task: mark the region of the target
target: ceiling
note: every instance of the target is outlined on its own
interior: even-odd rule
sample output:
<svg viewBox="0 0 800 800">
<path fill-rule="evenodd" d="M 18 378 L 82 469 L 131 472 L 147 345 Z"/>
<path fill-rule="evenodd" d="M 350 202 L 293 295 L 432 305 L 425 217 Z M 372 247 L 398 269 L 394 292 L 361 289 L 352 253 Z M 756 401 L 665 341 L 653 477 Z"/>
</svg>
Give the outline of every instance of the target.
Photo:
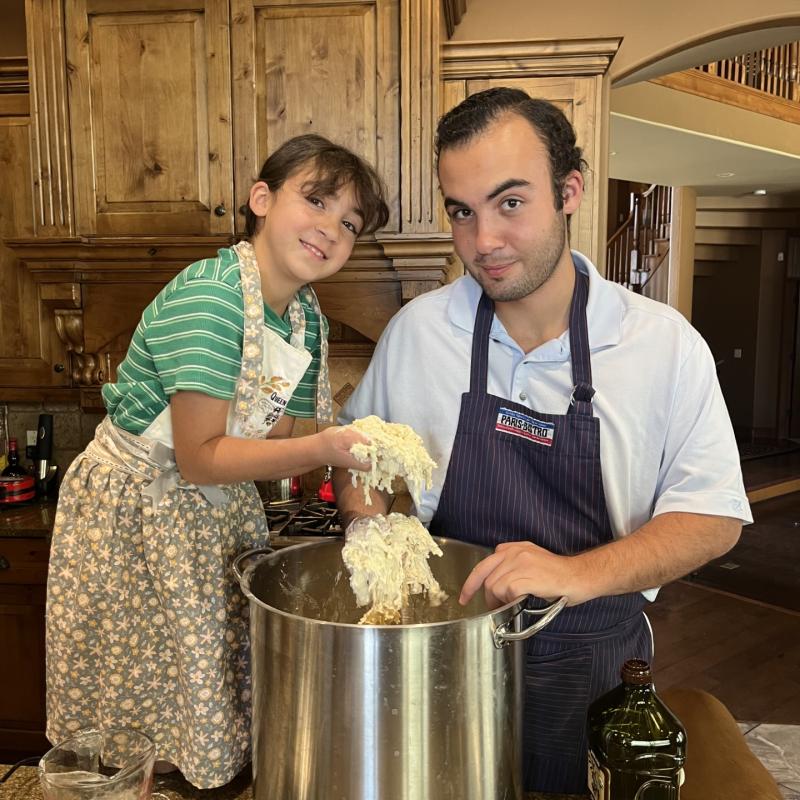
<svg viewBox="0 0 800 800">
<path fill-rule="evenodd" d="M 669 185 L 695 187 L 699 195 L 735 196 L 752 194 L 753 190 L 764 188 L 771 194 L 784 194 L 800 192 L 800 157 L 739 142 L 651 122 L 611 112 L 609 174 L 611 178 Z M 727 172 L 734 175 L 723 177 Z"/>
<path fill-rule="evenodd" d="M 786 25 L 784 21 L 767 21 L 761 23 L 767 27 L 736 33 L 716 34 L 713 39 L 698 42 L 694 44 L 683 43 L 677 51 L 668 55 L 660 55 L 650 63 L 646 64 L 614 81 L 614 88 L 628 85 L 715 61 L 734 57 L 741 54 L 765 49 L 800 40 L 800 25 Z"/>
</svg>

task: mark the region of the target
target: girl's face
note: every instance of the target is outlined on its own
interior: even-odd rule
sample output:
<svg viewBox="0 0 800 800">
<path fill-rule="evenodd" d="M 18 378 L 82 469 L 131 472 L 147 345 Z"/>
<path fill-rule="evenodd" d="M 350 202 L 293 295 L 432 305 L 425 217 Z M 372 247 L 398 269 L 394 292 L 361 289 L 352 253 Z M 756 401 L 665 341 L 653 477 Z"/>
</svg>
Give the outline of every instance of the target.
<svg viewBox="0 0 800 800">
<path fill-rule="evenodd" d="M 289 177 L 277 191 L 271 192 L 264 181 L 258 183 L 251 189 L 250 200 L 251 209 L 264 221 L 252 239 L 262 268 L 274 289 L 287 291 L 291 294 L 303 285 L 323 279 L 336 273 L 348 261 L 363 224 L 352 184 L 345 185 L 336 195 L 324 197 L 310 193 L 315 175 L 312 169 L 305 169 Z"/>
</svg>

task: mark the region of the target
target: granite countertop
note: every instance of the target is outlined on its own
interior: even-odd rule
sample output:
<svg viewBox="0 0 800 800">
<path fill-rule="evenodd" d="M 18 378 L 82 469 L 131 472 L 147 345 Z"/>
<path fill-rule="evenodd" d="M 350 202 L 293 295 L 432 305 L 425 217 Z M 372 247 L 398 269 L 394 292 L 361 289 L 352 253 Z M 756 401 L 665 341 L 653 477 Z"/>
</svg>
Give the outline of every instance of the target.
<svg viewBox="0 0 800 800">
<path fill-rule="evenodd" d="M 16 506 L 0 507 L 0 538 L 16 537 L 21 538 L 49 538 L 54 524 L 57 502 L 56 500 L 46 499 Z"/>
<path fill-rule="evenodd" d="M 170 775 L 156 776 L 152 797 L 157 800 L 252 800 L 251 782 L 249 770 L 245 770 L 233 781 L 224 787 L 211 790 L 198 790 L 180 778 Z M 5 784 L 0 784 L 0 799 L 5 800 L 43 800 L 35 767 L 20 767 L 8 780 Z M 580 800 L 579 796 L 530 793 L 525 795 L 525 800 Z M 8 765 L 0 765 L 0 777 L 6 772 Z"/>
</svg>

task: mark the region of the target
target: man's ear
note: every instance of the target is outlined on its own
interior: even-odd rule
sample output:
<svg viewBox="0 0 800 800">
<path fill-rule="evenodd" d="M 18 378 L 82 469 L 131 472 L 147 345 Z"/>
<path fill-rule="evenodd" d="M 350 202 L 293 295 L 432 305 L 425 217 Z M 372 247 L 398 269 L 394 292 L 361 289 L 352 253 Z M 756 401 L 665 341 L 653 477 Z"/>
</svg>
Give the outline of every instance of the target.
<svg viewBox="0 0 800 800">
<path fill-rule="evenodd" d="M 563 210 L 565 214 L 570 215 L 574 213 L 579 207 L 582 200 L 584 189 L 584 182 L 582 174 L 577 170 L 572 170 L 566 177 L 563 184 L 562 189 Z"/>
<path fill-rule="evenodd" d="M 251 188 L 249 195 L 248 203 L 250 208 L 255 215 L 260 218 L 265 217 L 272 201 L 273 194 L 267 185 L 265 181 L 257 181 Z"/>
</svg>

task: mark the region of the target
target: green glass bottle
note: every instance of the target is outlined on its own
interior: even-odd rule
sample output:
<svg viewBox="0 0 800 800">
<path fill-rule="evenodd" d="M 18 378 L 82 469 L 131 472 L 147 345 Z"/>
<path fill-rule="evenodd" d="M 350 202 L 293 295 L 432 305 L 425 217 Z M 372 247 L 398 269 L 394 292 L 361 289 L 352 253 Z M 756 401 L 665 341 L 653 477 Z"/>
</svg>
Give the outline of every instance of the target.
<svg viewBox="0 0 800 800">
<path fill-rule="evenodd" d="M 680 722 L 655 693 L 649 664 L 641 660 L 629 660 L 621 667 L 622 683 L 598 699 L 590 706 L 588 714 L 589 773 L 589 789 L 593 800 L 678 800 L 684 777 L 683 769 L 686 753 L 686 733 Z"/>
</svg>

